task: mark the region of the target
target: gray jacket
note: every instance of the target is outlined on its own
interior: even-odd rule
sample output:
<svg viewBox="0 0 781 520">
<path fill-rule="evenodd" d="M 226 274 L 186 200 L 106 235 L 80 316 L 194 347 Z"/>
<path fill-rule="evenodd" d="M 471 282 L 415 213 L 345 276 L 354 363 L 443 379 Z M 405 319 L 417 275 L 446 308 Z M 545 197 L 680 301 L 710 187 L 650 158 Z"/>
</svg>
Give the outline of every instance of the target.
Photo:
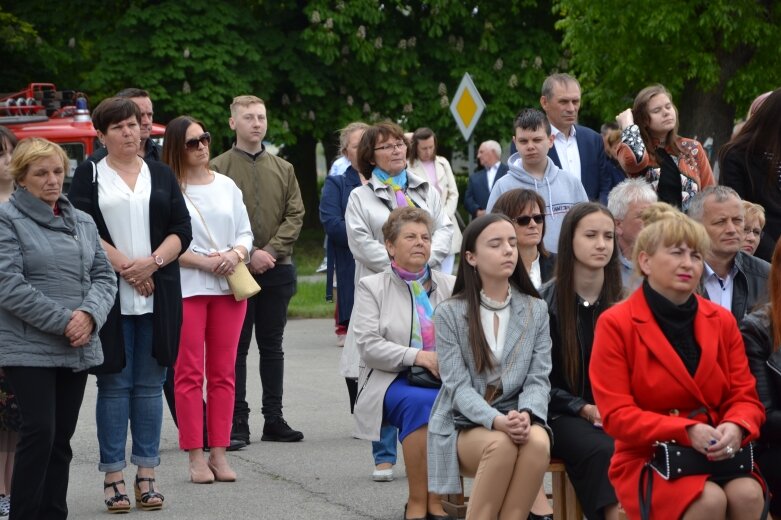
<svg viewBox="0 0 781 520">
<path fill-rule="evenodd" d="M 471 421 L 490 430 L 494 419 L 501 414 L 497 409 L 529 409 L 536 420 L 546 421 L 550 387 L 548 378 L 551 368 L 551 344 L 547 306 L 544 301 L 514 291 L 511 302 L 511 317 L 506 334 L 505 344 L 500 361 L 503 395 L 491 407 L 484 398 L 488 373 L 477 373 L 468 337 L 467 301 L 460 298 L 453 298 L 444 302 L 436 309 L 434 320 L 437 342 L 437 348 L 442 387 L 433 406 L 428 426 L 428 491 L 440 494 L 461 493 L 457 444 L 458 433 L 454 424 L 454 411 L 458 411 Z"/>
<path fill-rule="evenodd" d="M 0 205 L 0 366 L 65 367 L 80 371 L 102 363 L 103 357 L 98 332 L 113 304 L 117 287 L 115 274 L 101 245 L 96 226 L 89 215 L 74 208 L 63 195 L 59 200 L 60 217 L 55 216 L 48 205 L 25 190 L 20 188 L 11 197 L 10 202 Z M 64 332 L 74 310 L 81 310 L 91 315 L 95 322 L 95 330 L 88 344 L 78 348 L 72 348 Z"/>
<path fill-rule="evenodd" d="M 355 271 L 355 286 L 365 276 L 381 272 L 391 264 L 384 243 L 382 228 L 392 210 L 396 208 L 395 196 L 389 186 L 383 184 L 376 176 L 372 176 L 368 184 L 358 187 L 351 192 L 345 214 L 348 243 L 356 262 Z M 450 252 L 453 226 L 437 191 L 427 182 L 408 172 L 408 187 L 407 194 L 417 206 L 428 211 L 434 222 L 434 231 L 432 236 L 430 266 L 437 271 L 443 260 Z"/>
<path fill-rule="evenodd" d="M 359 389 L 354 407 L 355 437 L 374 441 L 380 439 L 384 397 L 387 389 L 400 372 L 413 366 L 418 350 L 409 347 L 412 325 L 412 314 L 415 310 L 411 293 L 406 283 L 389 269 L 383 272 L 360 280 L 356 289 L 355 302 L 346 341 L 354 343 L 360 355 Z M 432 270 L 432 288 L 429 298 L 433 307 L 451 295 L 455 277 Z"/>
<path fill-rule="evenodd" d="M 734 278 L 731 310 L 739 325 L 747 314 L 752 312 L 756 306 L 769 302 L 768 289 L 768 281 L 770 269 L 770 264 L 760 258 L 750 255 L 740 250 L 734 260 L 737 271 Z M 705 273 L 700 283 L 700 294 L 709 299 L 703 283 Z"/>
</svg>

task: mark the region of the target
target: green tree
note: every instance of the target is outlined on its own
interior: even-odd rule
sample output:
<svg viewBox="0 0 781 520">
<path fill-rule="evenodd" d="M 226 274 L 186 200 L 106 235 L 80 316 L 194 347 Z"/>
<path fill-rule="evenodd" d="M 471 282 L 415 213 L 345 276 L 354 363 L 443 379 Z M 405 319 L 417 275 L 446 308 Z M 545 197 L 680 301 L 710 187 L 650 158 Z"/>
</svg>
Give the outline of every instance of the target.
<svg viewBox="0 0 781 520">
<path fill-rule="evenodd" d="M 670 0 L 662 2 L 648 0 L 618 1 L 558 0 L 553 9 L 562 17 L 556 26 L 564 32 L 564 44 L 571 53 L 571 67 L 582 82 L 585 100 L 598 107 L 603 119 L 609 120 L 632 103 L 634 95 L 650 83 L 662 83 L 673 93 L 680 115 L 682 134 L 702 138 L 713 136 L 717 148 L 729 138 L 737 109 L 740 117 L 754 96 L 776 87 L 781 81 L 781 55 L 778 51 L 778 42 L 781 35 L 781 2 L 777 0 Z"/>
</svg>

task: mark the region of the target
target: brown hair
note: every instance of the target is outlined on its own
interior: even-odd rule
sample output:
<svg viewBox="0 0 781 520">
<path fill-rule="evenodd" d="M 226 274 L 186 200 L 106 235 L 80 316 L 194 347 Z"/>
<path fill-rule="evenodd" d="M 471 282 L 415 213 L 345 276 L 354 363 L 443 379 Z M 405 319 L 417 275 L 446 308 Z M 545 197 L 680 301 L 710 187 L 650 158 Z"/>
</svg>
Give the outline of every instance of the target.
<svg viewBox="0 0 781 520">
<path fill-rule="evenodd" d="M 467 251 L 475 252 L 477 239 L 488 226 L 494 223 L 504 221 L 511 223 L 507 215 L 496 213 L 489 213 L 481 216 L 473 220 L 464 230 L 460 254 L 462 259 L 459 263 L 456 279 L 453 290 L 453 297 L 464 299 L 467 303 L 467 311 L 466 318 L 468 326 L 468 339 L 475 362 L 475 366 L 478 373 L 492 369 L 494 365 L 493 356 L 484 334 L 480 318 L 480 292 L 482 288 L 482 280 L 478 272 L 464 260 Z M 539 295 L 523 265 L 522 261 L 518 259 L 515 269 L 509 279 L 510 285 L 520 293 L 539 298 Z"/>
<path fill-rule="evenodd" d="M 68 156 L 61 146 L 46 139 L 34 137 L 22 139 L 15 148 L 8 169 L 8 174 L 17 184 L 24 179 L 32 162 L 53 156 L 61 161 L 65 173 L 69 172 L 70 164 Z"/>
<path fill-rule="evenodd" d="M 418 223 L 426 225 L 430 234 L 433 234 L 434 223 L 432 218 L 426 210 L 414 207 L 401 207 L 393 210 L 382 227 L 382 232 L 385 242 L 395 243 L 404 225 L 410 223 Z"/>
<path fill-rule="evenodd" d="M 672 104 L 676 115 L 676 122 L 675 126 L 667 135 L 662 144 L 672 150 L 674 155 L 679 155 L 683 152 L 678 145 L 678 133 L 679 121 L 677 108 L 673 102 L 672 94 L 661 84 L 655 84 L 642 89 L 635 98 L 632 110 L 634 121 L 638 126 L 647 150 L 655 159 L 658 165 L 661 163 L 652 144 L 652 137 L 650 134 L 648 126 L 650 121 L 650 116 L 648 112 L 648 105 L 652 98 L 658 95 L 663 94 L 667 96 Z"/>
<path fill-rule="evenodd" d="M 581 374 L 580 349 L 577 331 L 577 314 L 575 284 L 575 255 L 573 243 L 576 228 L 582 219 L 594 213 L 602 213 L 614 221 L 613 216 L 604 205 L 594 202 L 584 202 L 574 206 L 568 211 L 563 220 L 558 243 L 558 258 L 569 261 L 556 261 L 555 278 L 556 301 L 558 316 L 558 325 L 565 376 L 572 389 L 579 388 L 581 380 L 588 374 Z M 623 290 L 619 261 L 619 246 L 614 232 L 612 256 L 604 269 L 604 280 L 600 293 L 597 314 L 599 315 L 621 299 Z"/>
<path fill-rule="evenodd" d="M 408 160 L 411 162 L 418 160 L 418 151 L 419 141 L 426 140 L 432 137 L 434 138 L 434 150 L 435 156 L 437 149 L 437 139 L 435 133 L 430 128 L 422 127 L 416 130 L 413 134 L 408 154 Z"/>
<path fill-rule="evenodd" d="M 504 214 L 512 220 L 519 215 L 523 211 L 534 204 L 538 206 L 540 211 L 544 216 L 546 206 L 543 198 L 537 192 L 528 189 L 517 188 L 508 191 L 502 194 L 496 201 L 491 212 Z M 545 223 L 543 220 L 541 236 L 537 248 L 541 257 L 548 257 L 550 254 L 544 246 L 545 227 Z"/>
<path fill-rule="evenodd" d="M 770 307 L 769 312 L 772 329 L 773 351 L 781 349 L 781 240 L 778 240 L 775 247 L 772 258 L 770 273 L 768 281 L 769 285 L 769 297 Z"/>
<path fill-rule="evenodd" d="M 181 186 L 185 185 L 186 177 L 184 171 L 184 156 L 187 152 L 185 148 L 186 134 L 190 126 L 194 124 L 200 125 L 205 133 L 207 130 L 202 122 L 191 117 L 192 116 L 183 115 L 172 120 L 166 127 L 164 138 L 164 144 L 162 152 L 162 161 L 170 166 Z"/>
<path fill-rule="evenodd" d="M 10 130 L 4 126 L 0 126 L 0 151 L 9 152 L 9 145 L 11 149 L 16 147 L 18 140 L 14 133 Z"/>
<path fill-rule="evenodd" d="M 375 165 L 375 147 L 380 140 L 386 140 L 390 138 L 395 138 L 400 140 L 409 145 L 408 141 L 404 135 L 403 129 L 398 125 L 390 121 L 385 121 L 373 125 L 366 129 L 362 137 L 358 147 L 357 159 L 359 172 L 365 179 L 370 179 Z"/>
<path fill-rule="evenodd" d="M 130 98 L 114 97 L 110 97 L 102 101 L 95 109 L 92 114 L 92 120 L 94 128 L 104 134 L 106 133 L 110 125 L 123 121 L 131 117 L 135 117 L 140 125 L 141 116 L 141 112 L 138 106 Z"/>
</svg>

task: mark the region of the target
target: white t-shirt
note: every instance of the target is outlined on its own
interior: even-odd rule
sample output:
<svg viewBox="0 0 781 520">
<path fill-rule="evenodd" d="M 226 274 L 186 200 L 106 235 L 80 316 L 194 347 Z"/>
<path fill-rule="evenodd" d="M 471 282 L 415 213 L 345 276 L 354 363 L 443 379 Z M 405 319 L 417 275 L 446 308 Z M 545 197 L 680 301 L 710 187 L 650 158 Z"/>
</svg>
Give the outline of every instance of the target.
<svg viewBox="0 0 781 520">
<path fill-rule="evenodd" d="M 131 260 L 151 256 L 149 205 L 151 190 L 151 173 L 145 161 L 132 191 L 116 171 L 109 166 L 106 157 L 96 164 L 98 175 L 98 196 L 99 206 L 115 248 Z M 140 315 L 153 312 L 154 296 L 144 297 L 122 278 L 118 276 L 121 315 Z"/>
<path fill-rule="evenodd" d="M 187 185 L 183 191 L 186 204 L 190 214 L 193 238 L 189 250 L 198 254 L 215 250 L 226 251 L 238 246 L 243 246 L 249 253 L 252 249 L 253 236 L 247 211 L 243 201 L 242 193 L 233 180 L 226 176 L 215 172 L 212 182 L 202 185 Z M 195 268 L 181 267 L 181 280 L 182 296 L 187 297 L 199 295 L 222 295 L 231 294 L 226 278 Z M 212 237 L 218 247 L 214 247 L 201 216 L 205 220 Z M 248 254 L 244 263 L 250 262 Z M 195 205 L 200 212 L 196 211 Z"/>
</svg>

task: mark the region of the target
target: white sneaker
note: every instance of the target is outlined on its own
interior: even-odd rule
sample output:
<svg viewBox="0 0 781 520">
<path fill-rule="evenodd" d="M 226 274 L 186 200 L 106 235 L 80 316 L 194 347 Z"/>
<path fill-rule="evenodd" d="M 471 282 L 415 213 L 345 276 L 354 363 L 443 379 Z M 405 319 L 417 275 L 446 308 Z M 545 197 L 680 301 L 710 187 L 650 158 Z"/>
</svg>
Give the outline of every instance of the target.
<svg viewBox="0 0 781 520">
<path fill-rule="evenodd" d="M 4 495 L 0 495 L 0 517 L 5 517 L 9 516 L 10 512 L 10 496 Z"/>
<path fill-rule="evenodd" d="M 316 273 L 322 273 L 327 271 L 327 257 L 324 257 L 321 263 L 316 270 Z"/>
<path fill-rule="evenodd" d="M 389 482 L 394 480 L 393 469 L 389 468 L 387 469 L 375 469 L 373 472 L 372 477 L 375 482 Z"/>
</svg>

